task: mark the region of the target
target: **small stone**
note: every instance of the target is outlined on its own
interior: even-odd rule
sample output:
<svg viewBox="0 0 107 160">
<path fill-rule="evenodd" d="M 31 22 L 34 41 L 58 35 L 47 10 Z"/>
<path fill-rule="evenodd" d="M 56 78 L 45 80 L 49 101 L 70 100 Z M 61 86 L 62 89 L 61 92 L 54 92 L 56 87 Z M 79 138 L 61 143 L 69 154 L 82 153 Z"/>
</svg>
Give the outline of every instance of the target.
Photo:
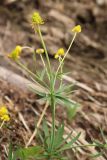
<svg viewBox="0 0 107 160">
<path fill-rule="evenodd" d="M 96 0 L 96 3 L 100 6 L 106 5 L 105 4 L 106 0 Z"/>
</svg>

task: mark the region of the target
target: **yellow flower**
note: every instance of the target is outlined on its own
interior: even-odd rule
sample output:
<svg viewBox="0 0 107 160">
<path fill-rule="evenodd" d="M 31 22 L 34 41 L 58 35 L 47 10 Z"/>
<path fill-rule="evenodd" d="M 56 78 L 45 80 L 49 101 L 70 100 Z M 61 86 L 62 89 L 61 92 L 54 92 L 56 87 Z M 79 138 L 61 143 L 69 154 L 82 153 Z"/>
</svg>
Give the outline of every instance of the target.
<svg viewBox="0 0 107 160">
<path fill-rule="evenodd" d="M 7 115 L 8 114 L 8 110 L 7 110 L 6 106 L 2 106 L 0 109 L 0 116 Z"/>
<path fill-rule="evenodd" d="M 32 22 L 33 24 L 40 25 L 44 24 L 44 21 L 38 12 L 34 12 L 32 16 Z"/>
<path fill-rule="evenodd" d="M 75 26 L 72 30 L 72 32 L 79 33 L 81 32 L 81 27 L 82 26 L 79 25 Z"/>
<path fill-rule="evenodd" d="M 6 115 L 1 116 L 1 120 L 5 121 L 9 121 L 10 119 L 9 115 L 5 114 Z"/>
<path fill-rule="evenodd" d="M 59 50 L 58 48 L 57 54 L 60 55 L 64 55 L 64 50 L 65 49 L 61 48 Z"/>
<path fill-rule="evenodd" d="M 41 54 L 44 53 L 44 49 L 40 48 L 39 47 L 36 51 L 37 54 Z"/>
<path fill-rule="evenodd" d="M 2 106 L 0 109 L 0 119 L 4 121 L 9 121 L 10 119 L 9 114 L 8 116 L 8 111 L 6 107 L 7 106 Z"/>
<path fill-rule="evenodd" d="M 20 46 L 16 46 L 16 48 L 7 56 L 10 58 L 11 58 L 16 61 L 17 60 L 20 58 L 21 50 L 22 52 L 22 47 Z"/>
<path fill-rule="evenodd" d="M 58 54 L 55 54 L 54 58 L 56 59 L 60 56 Z"/>
<path fill-rule="evenodd" d="M 58 49 L 58 51 L 56 53 L 54 57 L 57 59 L 59 56 L 63 56 L 64 54 L 65 53 L 63 48 L 62 48 Z"/>
</svg>

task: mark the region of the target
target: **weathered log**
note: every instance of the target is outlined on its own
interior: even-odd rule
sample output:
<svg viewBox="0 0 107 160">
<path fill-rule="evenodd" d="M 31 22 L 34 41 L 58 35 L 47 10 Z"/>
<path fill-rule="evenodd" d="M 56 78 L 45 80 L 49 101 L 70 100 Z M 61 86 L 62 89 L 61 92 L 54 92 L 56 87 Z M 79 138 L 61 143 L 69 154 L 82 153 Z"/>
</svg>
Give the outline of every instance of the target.
<svg viewBox="0 0 107 160">
<path fill-rule="evenodd" d="M 12 85 L 17 87 L 25 92 L 28 92 L 28 85 L 31 85 L 35 87 L 37 91 L 38 89 L 39 91 L 43 89 L 39 86 L 35 84 L 29 80 L 13 72 L 2 67 L 0 67 L 0 79 L 9 83 L 12 84 Z"/>
</svg>

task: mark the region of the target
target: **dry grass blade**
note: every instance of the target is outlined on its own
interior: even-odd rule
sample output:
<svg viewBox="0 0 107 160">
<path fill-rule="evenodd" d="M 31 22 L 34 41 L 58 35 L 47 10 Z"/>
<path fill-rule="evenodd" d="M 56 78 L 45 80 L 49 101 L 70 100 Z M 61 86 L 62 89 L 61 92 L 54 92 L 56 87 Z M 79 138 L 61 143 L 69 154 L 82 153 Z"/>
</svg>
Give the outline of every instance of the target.
<svg viewBox="0 0 107 160">
<path fill-rule="evenodd" d="M 47 101 L 46 104 L 43 110 L 42 114 L 41 114 L 36 126 L 35 130 L 34 131 L 27 144 L 26 143 L 26 147 L 28 147 L 32 141 L 34 137 L 35 137 L 39 127 L 45 114 L 47 109 L 49 105 L 49 103 Z"/>
<path fill-rule="evenodd" d="M 31 131 L 24 118 L 22 114 L 20 112 L 18 113 L 20 121 L 22 122 L 25 128 L 28 132 L 30 135 L 31 133 Z"/>
</svg>

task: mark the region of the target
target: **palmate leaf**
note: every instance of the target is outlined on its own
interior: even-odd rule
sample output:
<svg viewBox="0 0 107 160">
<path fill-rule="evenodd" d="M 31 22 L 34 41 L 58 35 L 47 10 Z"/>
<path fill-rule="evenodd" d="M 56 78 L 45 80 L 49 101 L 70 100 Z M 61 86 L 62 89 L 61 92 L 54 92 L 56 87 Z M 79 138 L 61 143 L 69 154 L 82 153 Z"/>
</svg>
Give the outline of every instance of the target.
<svg viewBox="0 0 107 160">
<path fill-rule="evenodd" d="M 72 100 L 67 97 L 65 97 L 59 94 L 60 95 L 56 95 L 56 98 L 61 100 L 63 104 L 73 105 L 77 103 L 76 102 Z"/>
<path fill-rule="evenodd" d="M 39 146 L 34 146 L 36 147 L 22 148 L 18 149 L 14 154 L 13 160 L 17 160 L 15 159 L 20 158 L 22 160 L 27 160 L 34 157 L 38 156 L 43 152 L 43 148 Z"/>
<path fill-rule="evenodd" d="M 36 89 L 30 85 L 29 84 L 29 89 L 33 92 L 42 97 L 42 98 L 47 96 L 48 95 L 44 92 L 41 92 Z"/>
<path fill-rule="evenodd" d="M 63 151 L 66 150 L 71 149 L 73 144 L 77 141 L 81 134 L 82 133 L 78 133 L 76 137 L 72 138 L 72 139 L 69 143 L 64 145 L 60 150 L 59 148 L 59 151 Z"/>
<path fill-rule="evenodd" d="M 62 79 L 64 75 L 68 75 L 72 72 L 62 72 L 64 73 L 59 72 L 57 75 L 57 78 L 61 79 L 61 77 Z"/>
<path fill-rule="evenodd" d="M 58 95 L 56 97 L 56 102 L 62 105 L 65 105 L 66 109 L 67 107 L 67 112 L 69 119 L 72 119 L 76 114 L 76 112 L 79 106 L 80 105 L 75 102 L 65 97 Z"/>
<path fill-rule="evenodd" d="M 54 142 L 53 147 L 56 148 L 61 144 L 63 140 L 64 128 L 64 124 L 61 124 L 58 128 L 55 138 Z"/>
<path fill-rule="evenodd" d="M 70 105 L 74 103 L 73 102 L 67 98 L 63 96 L 60 94 L 55 94 L 56 100 L 57 98 L 57 103 L 64 105 L 65 105 L 65 103 Z"/>
<path fill-rule="evenodd" d="M 73 90 L 74 84 L 68 85 L 62 84 L 57 91 L 56 94 L 64 94 L 62 93 L 67 94 L 69 93 L 74 91 Z"/>
</svg>

